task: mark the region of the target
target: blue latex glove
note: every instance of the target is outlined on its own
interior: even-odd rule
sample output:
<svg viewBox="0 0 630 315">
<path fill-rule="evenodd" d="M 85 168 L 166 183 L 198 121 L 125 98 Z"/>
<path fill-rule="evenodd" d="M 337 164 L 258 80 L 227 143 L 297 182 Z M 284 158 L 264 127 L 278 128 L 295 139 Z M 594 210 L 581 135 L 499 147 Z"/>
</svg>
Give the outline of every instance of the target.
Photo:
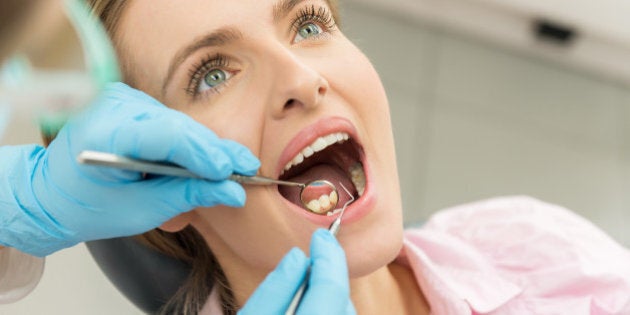
<svg viewBox="0 0 630 315">
<path fill-rule="evenodd" d="M 292 249 L 281 261 L 274 271 L 269 274 L 238 313 L 239 315 L 260 314 L 284 314 L 289 306 L 294 294 L 297 290 L 305 276 L 310 265 L 311 270 L 308 285 L 297 311 L 298 315 L 317 314 L 357 314 L 350 299 L 349 279 L 344 251 L 329 231 L 319 228 L 313 235 L 310 247 L 311 259 L 307 258 L 301 250 L 297 248 Z"/>
<path fill-rule="evenodd" d="M 156 227 L 179 214 L 200 206 L 213 206 L 219 204 L 238 207 L 245 203 L 245 192 L 239 184 L 225 179 L 234 172 L 249 175 L 255 174 L 260 164 L 247 148 L 232 141 L 220 139 L 211 131 L 184 114 L 166 107 L 150 97 L 121 83 L 116 83 L 108 87 L 90 108 L 67 124 L 47 149 L 39 146 L 0 147 L 0 244 L 18 249 L 29 254 L 42 256 L 83 241 L 139 234 Z M 156 177 L 144 180 L 141 173 L 78 164 L 75 159 L 81 150 L 96 150 L 142 159 L 175 163 L 209 180 L 169 177 Z"/>
</svg>

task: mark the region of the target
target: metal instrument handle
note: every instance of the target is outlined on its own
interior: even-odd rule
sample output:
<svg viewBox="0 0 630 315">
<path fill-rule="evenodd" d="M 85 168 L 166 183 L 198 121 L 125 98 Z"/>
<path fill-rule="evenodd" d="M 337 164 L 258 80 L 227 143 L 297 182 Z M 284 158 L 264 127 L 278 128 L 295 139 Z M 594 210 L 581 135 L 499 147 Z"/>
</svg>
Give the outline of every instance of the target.
<svg viewBox="0 0 630 315">
<path fill-rule="evenodd" d="M 130 158 L 110 153 L 94 151 L 82 151 L 77 158 L 78 162 L 82 164 L 104 166 L 133 171 L 152 174 L 171 176 L 194 178 L 201 178 L 201 177 L 184 168 L 176 165 L 142 160 Z M 248 176 L 236 174 L 231 174 L 228 179 L 244 184 L 255 185 L 283 185 L 300 187 L 304 188 L 306 184 L 279 180 L 261 176 Z"/>
</svg>

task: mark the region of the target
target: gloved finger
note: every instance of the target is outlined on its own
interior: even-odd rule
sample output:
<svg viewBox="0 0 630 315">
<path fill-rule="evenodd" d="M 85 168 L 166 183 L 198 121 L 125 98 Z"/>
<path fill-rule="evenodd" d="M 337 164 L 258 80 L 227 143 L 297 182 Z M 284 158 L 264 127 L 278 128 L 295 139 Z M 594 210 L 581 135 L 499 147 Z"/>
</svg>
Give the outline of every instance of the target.
<svg viewBox="0 0 630 315">
<path fill-rule="evenodd" d="M 74 134 L 87 134 L 86 140 L 78 141 L 79 145 L 75 150 L 99 150 L 147 160 L 169 162 L 182 166 L 204 178 L 215 180 L 223 180 L 232 173 L 254 175 L 261 164 L 245 146 L 232 141 L 220 139 L 209 129 L 181 112 L 168 108 L 155 99 L 141 91 L 132 88 L 122 83 L 109 84 L 95 104 L 72 125 L 77 128 L 86 130 L 74 130 Z M 72 145 L 76 141 L 67 141 Z M 79 153 L 73 150 L 74 155 Z"/>
<path fill-rule="evenodd" d="M 350 301 L 347 306 L 346 310 L 344 314 L 349 315 L 356 315 L 357 313 L 355 308 L 352 302 Z"/>
<path fill-rule="evenodd" d="M 255 175 L 260 167 L 260 162 L 258 158 L 245 146 L 235 141 L 227 139 L 222 139 L 222 146 L 229 152 L 233 152 L 229 155 L 234 166 L 234 172 L 238 174 L 251 176 Z"/>
<path fill-rule="evenodd" d="M 284 314 L 289 305 L 294 294 L 302 282 L 308 269 L 309 260 L 299 248 L 293 248 L 280 262 L 274 271 L 269 274 L 248 300 L 245 305 L 238 313 L 239 315 L 256 314 Z"/>
<path fill-rule="evenodd" d="M 155 118 L 131 122 L 122 126 L 112 135 L 111 146 L 115 153 L 146 160 L 170 162 L 186 168 L 202 177 L 213 180 L 221 180 L 226 178 L 234 172 L 248 174 L 256 171 L 260 164 L 257 158 L 245 147 L 235 142 L 220 139 L 209 129 L 181 113 L 174 112 Z"/>
<path fill-rule="evenodd" d="M 122 183 L 128 183 L 137 181 L 142 179 L 142 174 L 134 171 L 123 170 L 109 167 L 77 164 L 78 153 L 82 150 L 107 150 L 99 147 L 86 147 L 82 145 L 75 145 L 72 140 L 72 133 L 77 130 L 69 131 L 76 126 L 70 124 L 63 127 L 54 140 L 48 147 L 46 152 L 49 165 L 56 165 L 51 168 L 50 172 L 57 175 L 51 175 L 51 177 L 60 180 L 66 177 L 69 168 L 78 170 L 80 174 L 85 175 L 93 181 L 98 181 Z M 99 139 L 93 142 L 100 143 Z M 78 147 L 75 151 L 74 147 Z"/>
<path fill-rule="evenodd" d="M 343 314 L 347 311 L 348 304 L 351 304 L 349 294 L 349 279 L 344 251 L 334 237 L 329 231 L 323 229 L 319 229 L 313 234 L 310 249 L 312 263 L 308 289 L 298 309 L 298 314 L 310 314 L 309 310 L 316 310 L 322 314 Z M 321 302 L 326 300 L 326 304 Z"/>
<path fill-rule="evenodd" d="M 134 189 L 128 189 L 134 194 L 133 198 L 140 200 L 145 200 L 146 209 L 159 210 L 169 219 L 181 213 L 189 211 L 197 207 L 210 207 L 221 204 L 233 207 L 241 207 L 245 204 L 246 196 L 243 187 L 237 183 L 230 181 L 210 181 L 202 179 L 195 179 L 171 177 L 161 177 L 135 183 Z"/>
</svg>

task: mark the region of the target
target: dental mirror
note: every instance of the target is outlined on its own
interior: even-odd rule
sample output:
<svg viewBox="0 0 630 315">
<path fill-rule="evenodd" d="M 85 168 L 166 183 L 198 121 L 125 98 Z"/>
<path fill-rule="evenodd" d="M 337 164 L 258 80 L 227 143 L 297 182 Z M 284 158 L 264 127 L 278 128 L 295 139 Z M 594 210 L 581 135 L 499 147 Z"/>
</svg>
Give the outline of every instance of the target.
<svg viewBox="0 0 630 315">
<path fill-rule="evenodd" d="M 300 198 L 301 202 L 306 209 L 317 214 L 323 215 L 334 209 L 337 205 L 339 197 L 336 187 L 330 182 L 326 180 L 315 180 L 305 184 L 302 188 L 300 194 Z"/>
<path fill-rule="evenodd" d="M 324 215 L 335 208 L 338 202 L 338 193 L 335 185 L 326 180 L 317 180 L 311 181 L 305 184 L 301 183 L 279 180 L 261 176 L 249 176 L 234 174 L 228 178 L 241 184 L 254 185 L 280 185 L 291 186 L 300 188 L 300 199 L 303 206 L 308 210 L 317 214 Z M 111 167 L 151 174 L 198 178 L 200 177 L 184 168 L 178 166 L 130 158 L 104 152 L 92 151 L 82 151 L 77 158 L 80 164 L 93 165 Z"/>
</svg>

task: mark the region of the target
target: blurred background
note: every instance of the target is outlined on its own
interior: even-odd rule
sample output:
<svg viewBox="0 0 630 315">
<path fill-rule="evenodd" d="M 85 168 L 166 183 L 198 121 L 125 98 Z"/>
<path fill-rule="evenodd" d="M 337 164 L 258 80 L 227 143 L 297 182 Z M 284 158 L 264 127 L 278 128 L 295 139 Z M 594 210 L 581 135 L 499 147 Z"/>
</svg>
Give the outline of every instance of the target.
<svg viewBox="0 0 630 315">
<path fill-rule="evenodd" d="M 389 96 L 396 141 L 406 223 L 419 224 L 439 209 L 494 196 L 509 195 L 528 195 L 567 207 L 587 218 L 625 246 L 630 248 L 630 195 L 626 191 L 630 186 L 630 23 L 630 3 L 618 0 L 551 0 L 545 1 L 501 0 L 342 0 L 344 32 L 370 57 L 381 77 Z M 30 296 L 12 305 L 0 305 L 0 314 L 142 314 L 104 278 L 83 244 L 49 256 L 42 282 Z M 16 110 L 1 144 L 40 143 L 37 128 L 30 114 Z"/>
</svg>

